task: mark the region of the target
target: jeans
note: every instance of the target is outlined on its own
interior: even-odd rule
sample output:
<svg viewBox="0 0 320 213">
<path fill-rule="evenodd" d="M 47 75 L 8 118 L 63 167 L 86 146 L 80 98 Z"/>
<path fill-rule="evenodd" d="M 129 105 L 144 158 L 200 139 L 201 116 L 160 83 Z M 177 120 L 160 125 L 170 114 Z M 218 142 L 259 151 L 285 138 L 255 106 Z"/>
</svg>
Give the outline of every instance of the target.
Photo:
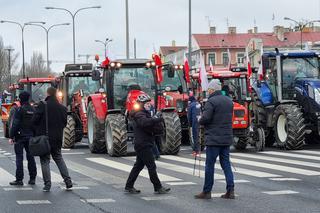
<svg viewBox="0 0 320 213">
<path fill-rule="evenodd" d="M 51 155 L 56 164 L 65 183 L 70 182 L 71 182 L 71 178 L 70 178 L 68 170 L 64 161 L 61 153 L 61 149 L 57 148 L 53 149 L 51 149 Z M 51 187 L 51 183 L 50 164 L 50 154 L 47 155 L 41 156 L 40 155 L 40 159 L 41 165 L 43 178 L 45 186 L 47 186 Z"/>
<path fill-rule="evenodd" d="M 206 149 L 206 155 L 205 176 L 205 181 L 203 189 L 203 192 L 207 193 L 211 192 L 214 182 L 214 174 L 216 158 L 219 156 L 220 162 L 220 164 L 224 172 L 226 180 L 227 186 L 225 190 L 230 191 L 234 190 L 234 180 L 233 173 L 231 168 L 230 159 L 230 147 L 228 146 L 207 146 Z"/>
<path fill-rule="evenodd" d="M 24 139 L 20 140 L 17 140 L 15 144 L 14 143 L 14 148 L 16 156 L 16 180 L 21 181 L 22 181 L 24 177 L 23 158 L 23 151 L 25 148 L 26 153 L 26 157 L 28 162 L 28 168 L 30 179 L 35 179 L 37 175 L 36 163 L 34 157 L 30 155 L 29 150 L 29 143 L 28 139 Z"/>
<path fill-rule="evenodd" d="M 133 188 L 135 182 L 139 174 L 144 167 L 145 165 L 148 169 L 149 175 L 149 177 L 154 186 L 154 190 L 156 191 L 162 187 L 162 186 L 157 174 L 155 160 L 153 155 L 152 148 L 147 148 L 137 152 L 136 161 L 131 171 L 126 184 L 126 188 Z"/>
</svg>

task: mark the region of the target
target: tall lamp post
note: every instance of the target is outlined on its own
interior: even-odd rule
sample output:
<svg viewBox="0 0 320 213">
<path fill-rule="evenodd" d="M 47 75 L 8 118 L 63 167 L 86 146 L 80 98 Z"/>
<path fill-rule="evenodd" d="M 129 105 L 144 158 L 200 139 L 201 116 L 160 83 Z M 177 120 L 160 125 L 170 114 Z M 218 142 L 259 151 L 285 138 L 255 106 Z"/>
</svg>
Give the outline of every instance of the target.
<svg viewBox="0 0 320 213">
<path fill-rule="evenodd" d="M 83 10 L 92 9 L 99 9 L 102 7 L 100 6 L 94 6 L 90 7 L 87 7 L 81 8 L 77 10 L 73 13 L 69 10 L 64 8 L 52 7 L 45 7 L 45 9 L 49 9 L 62 10 L 67 12 L 71 15 L 72 19 L 73 31 L 73 62 L 75 65 L 76 61 L 75 40 L 75 18 L 78 13 L 79 12 Z"/>
<path fill-rule="evenodd" d="M 11 52 L 15 50 L 12 48 L 5 48 L 6 51 L 8 51 L 8 64 L 9 78 L 9 84 L 10 86 L 12 81 L 11 78 Z"/>
<path fill-rule="evenodd" d="M 299 22 L 293 19 L 286 17 L 284 17 L 284 20 L 291 21 L 295 23 L 296 23 L 299 28 L 300 34 L 300 46 L 302 50 L 303 48 L 303 44 L 302 46 L 303 38 L 303 31 L 305 27 L 312 23 L 319 22 L 320 22 L 320 20 L 315 20 L 304 23 L 303 22 Z"/>
<path fill-rule="evenodd" d="M 188 63 L 190 64 L 190 68 L 192 68 L 192 55 L 191 57 L 192 51 L 191 43 L 192 33 L 192 27 L 191 29 L 192 25 L 191 10 L 191 0 L 189 0 L 189 28 L 188 43 Z"/>
<path fill-rule="evenodd" d="M 107 55 L 107 45 L 114 40 L 107 38 L 106 39 L 105 41 L 98 40 L 94 40 L 96 41 L 94 42 L 101 43 L 104 45 L 104 54 L 106 59 Z"/>
<path fill-rule="evenodd" d="M 22 62 L 23 60 L 22 65 L 22 70 L 23 78 L 25 78 L 25 56 L 24 39 L 24 30 L 27 24 L 33 23 L 36 24 L 45 24 L 45 22 L 29 22 L 22 24 L 21 24 L 17 22 L 5 20 L 1 20 L 0 23 L 6 23 L 18 25 L 21 29 L 22 37 Z"/>
<path fill-rule="evenodd" d="M 126 18 L 126 58 L 129 59 L 130 57 L 130 55 L 129 50 L 130 52 L 129 45 L 130 45 L 129 40 L 130 40 L 129 37 L 129 5 L 128 0 L 126 0 L 125 4 Z"/>
<path fill-rule="evenodd" d="M 50 71 L 49 54 L 49 33 L 51 29 L 58 26 L 69 25 L 71 24 L 69 23 L 64 23 L 51 25 L 51 26 L 47 28 L 41 25 L 32 23 L 26 23 L 26 25 L 29 25 L 36 26 L 40 27 L 45 30 L 46 34 L 46 43 L 47 59 L 47 69 L 48 73 Z"/>
</svg>

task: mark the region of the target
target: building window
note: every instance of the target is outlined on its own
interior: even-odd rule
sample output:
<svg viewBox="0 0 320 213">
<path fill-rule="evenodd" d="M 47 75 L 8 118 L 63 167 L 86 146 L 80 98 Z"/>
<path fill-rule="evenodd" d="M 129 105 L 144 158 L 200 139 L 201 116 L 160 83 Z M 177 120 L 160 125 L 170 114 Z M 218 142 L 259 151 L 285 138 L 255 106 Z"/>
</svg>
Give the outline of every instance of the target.
<svg viewBox="0 0 320 213">
<path fill-rule="evenodd" d="M 216 63 L 216 54 L 214 53 L 208 53 L 207 56 L 207 65 L 210 65 L 210 61 L 212 65 L 215 65 Z"/>
<path fill-rule="evenodd" d="M 227 52 L 223 52 L 222 55 L 222 62 L 224 66 L 227 66 L 229 63 L 229 56 Z"/>
<path fill-rule="evenodd" d="M 240 64 L 244 64 L 245 53 L 237 53 L 237 63 Z"/>
</svg>

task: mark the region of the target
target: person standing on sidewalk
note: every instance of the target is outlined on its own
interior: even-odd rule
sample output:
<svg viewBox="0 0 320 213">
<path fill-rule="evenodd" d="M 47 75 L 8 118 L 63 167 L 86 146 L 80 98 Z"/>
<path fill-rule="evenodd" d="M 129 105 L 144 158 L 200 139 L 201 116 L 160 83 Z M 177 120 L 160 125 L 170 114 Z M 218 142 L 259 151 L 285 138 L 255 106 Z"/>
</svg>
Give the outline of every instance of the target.
<svg viewBox="0 0 320 213">
<path fill-rule="evenodd" d="M 26 152 L 26 157 L 28 162 L 28 166 L 29 174 L 30 178 L 28 184 L 33 185 L 35 184 L 37 174 L 36 163 L 34 157 L 30 155 L 29 150 L 29 139 L 34 136 L 34 131 L 32 125 L 32 119 L 34 112 L 34 108 L 30 105 L 29 101 L 30 93 L 23 91 L 25 92 L 20 93 L 19 97 L 21 106 L 16 109 L 14 113 L 10 130 L 9 135 L 10 136 L 9 143 L 14 145 L 14 149 L 16 156 L 16 180 L 11 182 L 10 181 L 10 185 L 22 186 L 23 184 L 24 173 L 23 160 L 23 150 L 27 151 Z"/>
<path fill-rule="evenodd" d="M 205 131 L 206 157 L 205 172 L 205 180 L 203 190 L 200 194 L 194 196 L 197 199 L 211 199 L 211 192 L 214 182 L 214 168 L 217 156 L 219 156 L 220 163 L 225 175 L 227 185 L 226 190 L 227 192 L 220 197 L 227 199 L 235 199 L 234 190 L 234 178 L 230 161 L 230 147 L 233 143 L 232 117 L 233 113 L 233 101 L 228 97 L 221 94 L 221 84 L 218 79 L 214 79 L 209 83 L 208 88 L 209 98 L 205 105 L 203 113 L 199 121 L 200 125 L 204 125 Z"/>
<path fill-rule="evenodd" d="M 57 166 L 64 181 L 66 185 L 66 189 L 70 190 L 73 186 L 68 170 L 61 153 L 62 142 L 63 134 L 63 130 L 66 125 L 67 121 L 67 108 L 59 103 L 56 94 L 56 89 L 50 86 L 47 90 L 47 98 L 45 99 L 46 103 L 40 102 L 36 109 L 34 116 L 32 120 L 36 130 L 36 136 L 45 135 L 46 133 L 46 115 L 45 111 L 47 107 L 48 113 L 48 131 L 49 141 L 51 149 L 51 153 L 40 157 L 43 178 L 44 182 L 43 192 L 49 192 L 51 188 L 50 160 L 50 155 L 51 155 Z M 46 108 L 45 103 L 47 106 Z"/>
<path fill-rule="evenodd" d="M 137 194 L 141 191 L 134 188 L 134 184 L 138 176 L 145 165 L 148 169 L 150 179 L 154 187 L 154 192 L 158 194 L 165 194 L 169 192 L 170 188 L 163 187 L 158 177 L 156 169 L 155 159 L 153 154 L 153 150 L 155 138 L 155 128 L 159 128 L 159 123 L 160 125 L 163 121 L 162 115 L 151 117 L 149 105 L 151 98 L 147 95 L 138 95 L 137 104 L 139 104 L 139 109 L 131 114 L 133 118 L 134 145 L 137 156 L 136 157 L 136 161 L 130 173 L 125 186 L 125 191 L 132 194 Z M 159 131 L 159 129 L 156 130 Z"/>
<path fill-rule="evenodd" d="M 193 152 L 193 156 L 194 156 L 198 155 L 200 151 L 199 138 L 199 124 L 198 117 L 200 116 L 201 106 L 194 96 L 190 96 L 189 98 L 188 115 L 188 120 L 190 129 L 189 131 L 191 136 L 190 139 L 192 142 L 193 148 L 192 146 Z"/>
</svg>

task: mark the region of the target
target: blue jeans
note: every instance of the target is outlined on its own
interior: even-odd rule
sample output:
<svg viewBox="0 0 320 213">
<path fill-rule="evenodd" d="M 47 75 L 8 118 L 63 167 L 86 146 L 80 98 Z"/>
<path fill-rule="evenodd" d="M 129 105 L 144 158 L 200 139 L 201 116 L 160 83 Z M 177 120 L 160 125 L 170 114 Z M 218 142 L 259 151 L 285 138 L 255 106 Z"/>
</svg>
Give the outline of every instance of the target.
<svg viewBox="0 0 320 213">
<path fill-rule="evenodd" d="M 206 155 L 205 176 L 205 181 L 203 189 L 203 192 L 208 193 L 212 191 L 212 189 L 214 182 L 214 174 L 216 159 L 219 155 L 220 163 L 220 164 L 224 172 L 227 184 L 227 188 L 226 186 L 227 191 L 230 191 L 234 189 L 234 179 L 230 161 L 230 147 L 228 146 L 207 146 L 206 149 Z"/>
</svg>

